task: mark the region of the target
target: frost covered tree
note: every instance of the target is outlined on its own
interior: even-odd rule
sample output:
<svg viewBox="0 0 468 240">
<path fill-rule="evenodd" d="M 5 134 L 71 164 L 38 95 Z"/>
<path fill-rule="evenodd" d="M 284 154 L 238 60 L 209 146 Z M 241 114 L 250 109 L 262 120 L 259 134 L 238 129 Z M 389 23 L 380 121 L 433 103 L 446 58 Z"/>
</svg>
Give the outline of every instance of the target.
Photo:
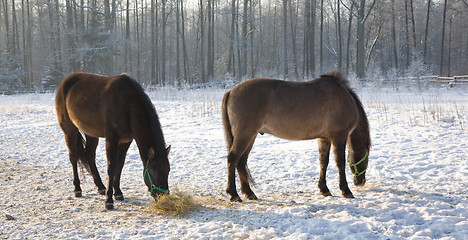
<svg viewBox="0 0 468 240">
<path fill-rule="evenodd" d="M 402 77 L 422 61 L 430 67 L 430 74 L 459 75 L 468 74 L 468 2 L 464 0 L 457 1 L 411 0 L 282 0 L 269 1 L 261 0 L 86 0 L 0 0 L 0 42 L 2 82 L 13 82 L 30 88 L 55 85 L 66 75 L 75 71 L 81 71 L 112 75 L 126 72 L 145 84 L 173 85 L 220 82 L 227 78 L 231 81 L 240 81 L 249 77 L 271 77 L 297 79 L 308 79 L 336 67 L 362 78 L 366 72 L 386 74 L 394 69 Z M 369 69 L 378 66 L 380 72 Z"/>
</svg>

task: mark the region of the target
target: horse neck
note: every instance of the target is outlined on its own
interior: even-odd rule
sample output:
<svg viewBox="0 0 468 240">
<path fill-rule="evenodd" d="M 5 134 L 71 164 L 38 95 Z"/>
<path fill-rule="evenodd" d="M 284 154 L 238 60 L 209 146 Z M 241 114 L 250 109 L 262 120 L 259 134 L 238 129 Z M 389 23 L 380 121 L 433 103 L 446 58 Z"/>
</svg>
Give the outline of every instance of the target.
<svg viewBox="0 0 468 240">
<path fill-rule="evenodd" d="M 150 149 L 154 149 L 152 150 L 158 153 L 166 151 L 165 150 L 165 141 L 162 134 L 162 130 L 160 128 L 156 129 L 155 130 L 153 126 L 149 125 L 148 127 L 144 127 L 140 126 L 139 133 L 135 133 L 134 137 L 140 151 L 140 156 L 141 154 L 142 159 L 147 159 L 148 153 Z"/>
<path fill-rule="evenodd" d="M 155 112 L 151 113 L 143 114 L 143 121 L 138 121 L 132 125 L 134 126 L 132 130 L 134 133 L 134 138 L 138 146 L 140 153 L 141 158 L 145 160 L 150 158 L 148 154 L 152 148 L 156 155 L 165 153 L 165 142 L 158 118 Z"/>
</svg>

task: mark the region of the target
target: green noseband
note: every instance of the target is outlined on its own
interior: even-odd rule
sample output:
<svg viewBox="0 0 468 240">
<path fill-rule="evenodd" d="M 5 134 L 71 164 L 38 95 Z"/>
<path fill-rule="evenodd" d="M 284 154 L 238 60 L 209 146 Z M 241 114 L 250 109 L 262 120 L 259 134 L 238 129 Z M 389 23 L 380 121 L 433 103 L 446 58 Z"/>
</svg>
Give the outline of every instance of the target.
<svg viewBox="0 0 468 240">
<path fill-rule="evenodd" d="M 367 168 L 362 171 L 363 172 L 358 172 L 357 167 L 360 164 L 368 157 L 368 152 L 366 152 L 364 156 L 361 160 L 356 163 L 352 164 L 350 162 L 350 167 L 354 169 L 354 172 L 352 172 L 353 176 L 357 177 L 365 173 L 367 169 Z"/>
<path fill-rule="evenodd" d="M 164 193 L 169 193 L 169 190 L 163 189 L 158 187 L 154 184 L 153 183 L 150 175 L 148 170 L 149 160 L 148 161 L 145 168 L 143 176 L 145 178 L 147 176 L 151 185 L 150 188 L 150 192 L 153 197 L 153 191 L 156 190 L 157 190 Z"/>
</svg>

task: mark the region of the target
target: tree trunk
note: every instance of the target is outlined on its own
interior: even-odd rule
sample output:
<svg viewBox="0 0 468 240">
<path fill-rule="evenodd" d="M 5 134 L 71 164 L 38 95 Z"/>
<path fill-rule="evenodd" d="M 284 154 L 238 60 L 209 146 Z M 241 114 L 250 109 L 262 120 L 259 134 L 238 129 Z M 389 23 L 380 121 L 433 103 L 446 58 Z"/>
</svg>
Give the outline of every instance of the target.
<svg viewBox="0 0 468 240">
<path fill-rule="evenodd" d="M 406 63 L 406 69 L 408 69 L 410 60 L 410 51 L 409 28 L 409 21 L 408 4 L 408 0 L 405 0 L 405 33 L 406 43 L 405 50 L 406 60 L 405 65 Z"/>
<path fill-rule="evenodd" d="M 213 62 L 214 64 L 213 47 L 214 49 L 213 43 L 214 35 L 212 26 L 214 25 L 213 20 L 213 2 L 212 0 L 208 0 L 207 7 L 207 17 L 208 23 L 207 30 L 207 63 L 207 68 L 206 66 L 207 72 L 207 77 L 210 82 L 213 78 L 214 70 Z"/>
<path fill-rule="evenodd" d="M 323 62 L 323 37 L 324 13 L 324 0 L 321 0 L 320 11 L 321 11 L 320 22 L 320 58 L 320 73 L 323 73 L 324 69 Z"/>
<path fill-rule="evenodd" d="M 397 70 L 398 68 L 398 56 L 397 49 L 396 34 L 395 17 L 395 0 L 392 0 L 392 32 L 393 48 L 394 62 L 394 66 Z"/>
<path fill-rule="evenodd" d="M 431 0 L 428 0 L 427 6 L 426 23 L 425 32 L 424 41 L 423 58 L 426 63 L 427 61 L 427 54 L 426 56 L 427 50 L 427 44 L 428 30 L 429 26 L 430 10 Z"/>
<path fill-rule="evenodd" d="M 358 6 L 357 32 L 357 60 L 356 58 L 357 64 L 356 68 L 357 72 L 357 76 L 360 78 L 364 78 L 365 74 L 364 60 L 365 56 L 365 49 L 364 45 L 365 39 L 365 4 L 366 4 L 365 0 L 361 0 L 359 5 Z"/>
<path fill-rule="evenodd" d="M 283 73 L 284 79 L 288 79 L 289 75 L 288 62 L 288 52 L 287 33 L 287 0 L 283 0 L 283 53 L 284 69 Z"/>
<path fill-rule="evenodd" d="M 161 83 L 164 87 L 166 84 L 166 35 L 167 19 L 166 12 L 166 1 L 168 0 L 162 0 L 161 3 L 162 3 L 161 8 L 162 27 L 161 32 L 161 53 L 160 51 L 161 59 Z"/>
<path fill-rule="evenodd" d="M 353 9 L 355 5 L 354 2 L 353 2 L 349 10 L 349 16 L 348 31 L 346 49 L 346 74 L 349 74 L 350 58 L 350 52 L 351 35 L 352 23 L 354 14 L 353 13 Z"/>
<path fill-rule="evenodd" d="M 439 75 L 442 76 L 443 76 L 444 72 L 443 74 L 444 55 L 444 50 L 445 32 L 445 24 L 447 8 L 447 0 L 444 0 L 443 16 L 442 21 L 442 28 L 441 41 L 441 45 L 440 50 L 441 48 L 440 56 L 439 71 Z"/>
<path fill-rule="evenodd" d="M 229 49 L 228 57 L 227 72 L 228 74 L 232 74 L 233 73 L 232 68 L 233 70 L 233 64 L 235 64 L 234 58 L 234 54 L 235 34 L 235 25 L 237 13 L 236 12 L 236 0 L 232 0 L 231 3 L 231 27 Z M 235 71 L 234 74 L 235 76 Z"/>
<path fill-rule="evenodd" d="M 203 5 L 203 0 L 200 0 L 199 3 L 199 11 L 200 33 L 200 53 L 201 61 L 200 59 L 201 75 L 201 80 L 203 83 L 206 82 L 206 77 L 204 61 L 205 63 L 205 56 L 204 47 L 205 43 L 204 38 L 205 38 L 204 33 L 204 24 Z"/>
<path fill-rule="evenodd" d="M 34 84 L 34 73 L 33 54 L 32 50 L 33 40 L 33 35 L 31 14 L 30 1 L 26 0 L 27 16 L 27 24 L 28 28 L 27 37 L 27 52 L 26 50 L 28 61 L 28 68 L 27 73 L 29 76 L 29 78 L 31 86 L 35 85 Z"/>
<path fill-rule="evenodd" d="M 451 76 L 451 58 L 452 40 L 452 18 L 450 18 L 449 23 L 448 44 L 448 54 L 447 73 L 448 71 L 447 76 Z"/>
<path fill-rule="evenodd" d="M 182 27 L 181 25 L 182 37 L 183 53 L 184 71 L 184 83 L 188 83 L 186 82 L 189 81 L 188 72 L 188 56 L 186 44 L 185 35 L 185 23 L 184 4 L 184 0 L 181 0 L 181 15 L 182 23 L 181 21 Z M 190 81 L 189 83 L 191 83 Z"/>
<path fill-rule="evenodd" d="M 181 33 L 180 26 L 180 7 L 182 0 L 176 0 L 176 83 L 179 87 L 181 84 L 181 77 L 180 58 L 180 37 Z"/>
<path fill-rule="evenodd" d="M 242 32 L 242 58 L 241 77 L 246 77 L 247 75 L 247 69 L 248 63 L 247 65 L 248 58 L 247 51 L 248 31 L 247 33 L 248 17 L 248 4 L 249 0 L 244 0 L 243 3 L 243 13 Z"/>
<path fill-rule="evenodd" d="M 68 72 L 74 72 L 79 71 L 79 64 L 78 60 L 75 55 L 76 53 L 76 43 L 75 45 L 76 40 L 74 36 L 74 28 L 75 30 L 73 19 L 73 15 L 74 9 L 71 2 L 67 1 L 66 2 L 66 9 L 67 29 L 66 33 L 67 37 L 67 46 L 70 57 L 69 67 Z"/>
<path fill-rule="evenodd" d="M 292 3 L 292 1 L 289 1 L 290 15 L 291 36 L 291 41 L 293 57 L 292 59 L 294 68 L 294 77 L 295 77 L 299 76 L 298 72 L 297 63 L 297 56 L 296 52 L 297 50 L 296 37 L 297 27 L 295 22 L 294 17 L 298 15 L 297 8 L 293 8 Z M 294 9 L 296 9 L 296 12 L 294 12 Z"/>
<path fill-rule="evenodd" d="M 109 33 L 108 38 L 109 41 L 111 37 L 110 33 L 112 29 L 112 20 L 111 9 L 109 0 L 104 0 L 104 31 Z M 106 75 L 113 75 L 114 71 L 113 66 L 114 66 L 112 52 L 108 50 L 104 55 L 103 69 L 102 73 Z"/>
<path fill-rule="evenodd" d="M 125 35 L 126 42 L 125 47 L 125 72 L 128 72 L 132 70 L 131 65 L 132 67 L 131 60 L 130 40 L 130 0 L 127 0 L 126 3 L 126 16 Z"/>
<path fill-rule="evenodd" d="M 337 10 L 337 29 L 338 55 L 338 65 L 337 63 L 338 69 L 342 69 L 342 40 L 341 25 L 341 21 L 340 0 L 336 0 Z"/>
<path fill-rule="evenodd" d="M 415 21 L 414 13 L 413 0 L 410 0 L 410 11 L 412 26 L 413 45 L 413 52 L 416 52 L 416 42 L 417 42 L 416 38 Z"/>
</svg>

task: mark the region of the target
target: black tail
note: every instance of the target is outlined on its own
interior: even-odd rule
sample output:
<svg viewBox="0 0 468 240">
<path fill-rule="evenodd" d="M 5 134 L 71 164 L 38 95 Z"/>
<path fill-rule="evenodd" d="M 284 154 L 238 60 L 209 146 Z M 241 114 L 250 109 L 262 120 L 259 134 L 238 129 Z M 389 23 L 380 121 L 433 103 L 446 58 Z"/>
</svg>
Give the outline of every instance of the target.
<svg viewBox="0 0 468 240">
<path fill-rule="evenodd" d="M 232 146 L 233 142 L 233 137 L 231 129 L 231 127 L 228 114 L 227 111 L 227 103 L 229 98 L 230 92 L 231 91 L 227 91 L 224 95 L 223 97 L 222 104 L 222 118 L 224 129 L 226 143 L 229 151 Z"/>
<path fill-rule="evenodd" d="M 76 82 L 80 80 L 79 75 L 83 73 L 74 73 L 65 78 L 58 87 L 55 100 L 55 106 L 60 125 L 65 134 L 74 130 L 77 131 L 76 142 L 76 149 L 77 153 L 71 153 L 73 154 L 77 154 L 76 158 L 79 165 L 85 168 L 90 174 L 90 160 L 87 156 L 85 146 L 86 142 L 82 135 L 76 127 L 71 122 L 67 109 L 66 100 L 69 91 L 73 86 Z"/>
<path fill-rule="evenodd" d="M 86 142 L 84 138 L 80 132 L 78 132 L 77 137 L 77 150 L 79 155 L 78 160 L 78 164 L 83 167 L 88 171 L 88 173 L 92 175 L 89 161 L 90 161 L 90 157 L 88 156 L 86 148 L 85 149 Z"/>
</svg>

